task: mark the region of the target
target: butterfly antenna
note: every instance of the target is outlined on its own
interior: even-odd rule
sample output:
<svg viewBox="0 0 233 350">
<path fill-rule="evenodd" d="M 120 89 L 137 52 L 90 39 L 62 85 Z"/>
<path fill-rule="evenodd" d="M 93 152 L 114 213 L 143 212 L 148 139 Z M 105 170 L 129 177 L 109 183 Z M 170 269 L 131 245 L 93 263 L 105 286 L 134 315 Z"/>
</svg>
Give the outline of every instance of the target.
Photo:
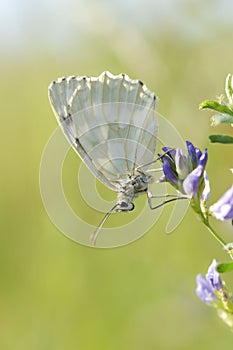
<svg viewBox="0 0 233 350">
<path fill-rule="evenodd" d="M 96 246 L 96 242 L 98 235 L 104 224 L 110 215 L 111 215 L 118 205 L 118 203 L 114 205 L 105 215 L 98 226 L 97 227 L 93 233 L 92 235 L 91 233 L 90 240 L 93 246 Z"/>
</svg>

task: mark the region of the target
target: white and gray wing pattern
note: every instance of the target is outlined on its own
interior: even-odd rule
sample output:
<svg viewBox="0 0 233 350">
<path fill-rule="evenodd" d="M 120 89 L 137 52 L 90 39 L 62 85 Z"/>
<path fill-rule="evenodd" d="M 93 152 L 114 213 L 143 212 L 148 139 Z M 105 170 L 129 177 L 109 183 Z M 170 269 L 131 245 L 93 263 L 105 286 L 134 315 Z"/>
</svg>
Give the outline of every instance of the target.
<svg viewBox="0 0 233 350">
<path fill-rule="evenodd" d="M 157 134 L 156 99 L 155 95 L 147 89 L 143 83 L 137 80 L 131 80 L 125 73 L 115 76 L 108 72 L 104 72 L 98 77 L 86 77 L 74 76 L 61 78 L 51 83 L 49 87 L 49 97 L 56 116 L 63 131 L 72 146 L 96 177 L 113 190 L 117 191 L 123 182 L 127 180 L 129 175 L 134 175 L 136 167 L 153 160 L 156 144 Z"/>
</svg>

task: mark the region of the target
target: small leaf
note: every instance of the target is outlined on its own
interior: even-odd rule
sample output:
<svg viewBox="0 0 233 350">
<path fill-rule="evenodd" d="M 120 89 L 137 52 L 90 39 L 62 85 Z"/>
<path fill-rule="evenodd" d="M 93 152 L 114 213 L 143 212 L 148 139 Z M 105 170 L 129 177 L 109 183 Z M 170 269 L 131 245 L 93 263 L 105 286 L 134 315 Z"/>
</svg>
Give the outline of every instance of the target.
<svg viewBox="0 0 233 350">
<path fill-rule="evenodd" d="M 221 263 L 217 264 L 216 269 L 219 273 L 221 273 L 228 272 L 233 270 L 233 261 L 229 262 Z"/>
<path fill-rule="evenodd" d="M 233 144 L 233 137 L 227 135 L 217 134 L 212 134 L 214 135 L 209 135 L 210 142 L 213 143 L 232 144 Z"/>
<path fill-rule="evenodd" d="M 233 116 L 232 116 L 225 114 L 218 114 L 211 117 L 211 124 L 212 126 L 216 126 L 222 123 L 228 123 L 233 124 Z"/>
<path fill-rule="evenodd" d="M 206 108 L 220 112 L 222 114 L 228 114 L 232 116 L 233 116 L 233 111 L 227 106 L 220 103 L 216 101 L 210 100 L 205 100 L 207 101 L 203 101 L 199 106 L 200 109 L 206 109 Z"/>
<path fill-rule="evenodd" d="M 225 89 L 227 97 L 229 101 L 230 106 L 232 107 L 233 103 L 233 76 L 230 74 L 229 73 L 226 79 Z"/>
</svg>

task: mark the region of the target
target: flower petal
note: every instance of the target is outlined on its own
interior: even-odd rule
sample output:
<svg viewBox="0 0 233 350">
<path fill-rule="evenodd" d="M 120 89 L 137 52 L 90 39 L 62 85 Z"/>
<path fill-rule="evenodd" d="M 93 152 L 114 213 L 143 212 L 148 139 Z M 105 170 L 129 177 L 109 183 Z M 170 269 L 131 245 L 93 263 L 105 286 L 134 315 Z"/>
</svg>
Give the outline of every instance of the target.
<svg viewBox="0 0 233 350">
<path fill-rule="evenodd" d="M 203 167 L 204 168 L 205 168 L 208 158 L 208 153 L 206 148 L 200 157 L 198 161 L 198 165 L 202 165 Z"/>
<path fill-rule="evenodd" d="M 198 165 L 186 178 L 183 183 L 183 188 L 186 194 L 193 197 L 194 196 L 196 197 L 198 194 L 198 187 L 199 181 L 203 173 L 203 167 L 200 165 Z"/>
<path fill-rule="evenodd" d="M 223 285 L 222 286 L 222 281 L 220 277 L 220 274 L 216 271 L 215 267 L 216 268 L 217 263 L 215 259 L 213 259 L 213 261 L 211 265 L 209 266 L 208 271 L 206 275 L 206 280 L 210 283 L 213 288 L 213 289 L 218 290 L 222 289 Z"/>
<path fill-rule="evenodd" d="M 174 160 L 176 152 L 176 150 L 172 148 L 168 147 L 163 147 L 162 150 Z"/>
<path fill-rule="evenodd" d="M 163 160 L 163 171 L 167 181 L 171 183 L 176 184 L 178 183 L 178 180 L 170 163 L 168 159 L 166 158 L 168 157 L 163 157 L 162 162 Z"/>
<path fill-rule="evenodd" d="M 200 156 L 201 158 L 202 153 L 200 149 L 198 148 L 196 148 L 196 154 L 199 161 Z"/>
<path fill-rule="evenodd" d="M 197 165 L 198 161 L 197 152 L 196 154 L 196 149 L 193 144 L 189 141 L 186 141 L 187 148 L 188 152 L 188 156 L 191 161 L 192 165 L 193 170 Z"/>
<path fill-rule="evenodd" d="M 184 180 L 188 174 L 189 172 L 188 164 L 187 159 L 184 155 L 181 149 L 179 148 L 177 148 L 175 156 L 175 160 L 176 170 L 178 174 L 178 176 L 180 180 Z"/>
<path fill-rule="evenodd" d="M 218 220 L 222 220 L 222 221 L 230 219 L 233 219 L 233 186 L 228 190 L 227 190 L 219 200 L 214 204 L 210 207 L 210 211 Z"/>
<path fill-rule="evenodd" d="M 217 299 L 212 287 L 209 282 L 205 279 L 203 275 L 199 274 L 196 279 L 197 284 L 196 293 L 199 298 L 204 302 L 208 304 L 210 304 L 216 301 Z"/>
<path fill-rule="evenodd" d="M 201 201 L 203 202 L 207 202 L 209 200 L 210 192 L 210 184 L 207 173 L 208 172 L 204 171 L 204 182 L 205 186 L 201 197 Z"/>
</svg>

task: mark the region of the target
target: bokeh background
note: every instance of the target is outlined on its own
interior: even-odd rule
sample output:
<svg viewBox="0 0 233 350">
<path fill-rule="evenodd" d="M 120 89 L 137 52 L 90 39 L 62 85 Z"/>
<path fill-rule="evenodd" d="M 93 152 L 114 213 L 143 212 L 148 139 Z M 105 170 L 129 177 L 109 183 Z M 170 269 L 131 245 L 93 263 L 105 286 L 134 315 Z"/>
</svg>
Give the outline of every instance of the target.
<svg viewBox="0 0 233 350">
<path fill-rule="evenodd" d="M 226 260 L 225 254 L 190 209 L 179 227 L 170 235 L 165 234 L 166 220 L 172 208 L 166 207 L 158 223 L 142 238 L 130 245 L 115 249 L 103 250 L 84 247 L 68 239 L 58 231 L 48 218 L 41 200 L 39 186 L 39 169 L 41 156 L 46 143 L 57 125 L 47 98 L 47 87 L 54 78 L 66 75 L 99 75 L 104 69 L 116 74 L 124 72 L 145 82 L 160 98 L 160 113 L 173 123 L 184 139 L 188 139 L 201 148 L 209 147 L 209 158 L 208 171 L 212 187 L 211 202 L 215 200 L 232 184 L 232 176 L 228 169 L 232 166 L 232 150 L 230 146 L 208 145 L 209 132 L 227 132 L 226 128 L 210 129 L 208 111 L 198 111 L 199 102 L 223 92 L 226 74 L 233 71 L 233 23 L 232 19 L 233 5 L 231 1 L 199 1 L 169 0 L 165 1 L 101 0 L 42 0 L 38 2 L 11 0 L 0 4 L 0 29 L 1 51 L 0 65 L 1 81 L 1 175 L 0 310 L 0 348 L 5 350 L 122 349 L 180 349 L 232 349 L 232 335 L 217 317 L 212 309 L 206 307 L 195 295 L 195 275 L 200 272 L 204 273 L 213 257 Z M 74 163 L 80 162 L 77 156 L 70 152 L 65 178 L 69 173 L 72 180 L 66 185 L 72 203 L 78 207 L 80 198 L 72 196 L 72 187 L 77 186 L 76 175 L 72 171 Z M 223 234 L 227 241 L 232 241 L 232 227 L 216 222 L 215 227 Z M 87 208 L 81 212 L 86 220 L 96 220 Z M 225 278 L 233 290 L 232 275 Z"/>
</svg>

